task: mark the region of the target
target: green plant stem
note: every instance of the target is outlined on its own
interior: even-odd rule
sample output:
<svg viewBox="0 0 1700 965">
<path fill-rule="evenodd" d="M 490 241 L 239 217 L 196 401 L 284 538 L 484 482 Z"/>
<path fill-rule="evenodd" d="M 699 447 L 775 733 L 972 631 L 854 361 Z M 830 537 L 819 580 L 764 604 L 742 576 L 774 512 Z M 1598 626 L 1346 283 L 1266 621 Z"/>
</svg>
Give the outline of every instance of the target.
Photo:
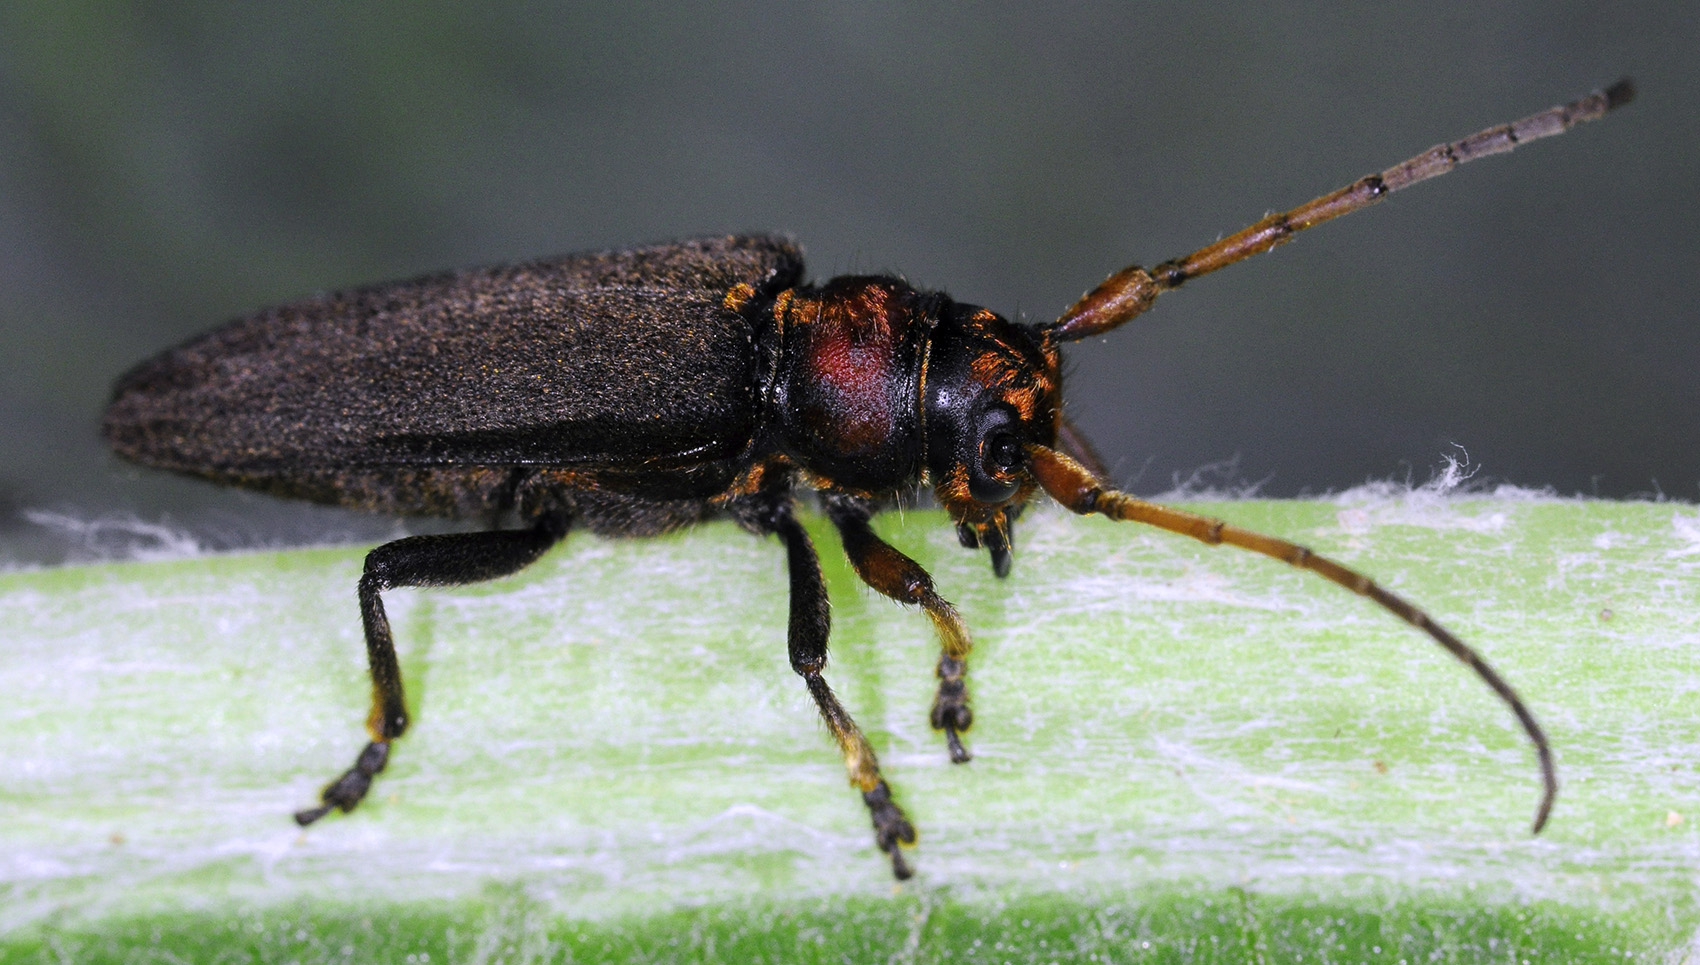
<svg viewBox="0 0 1700 965">
<path fill-rule="evenodd" d="M 1700 512 L 1683 505 L 1436 496 L 1421 492 L 1312 502 L 1240 501 L 1191 507 L 1297 540 L 1374 576 L 1476 646 L 1526 698 L 1555 745 L 1562 790 L 1546 833 L 1526 834 L 1539 789 L 1532 751 L 1502 703 L 1421 634 L 1340 588 L 1268 560 L 1136 528 L 1042 509 L 1021 520 L 1013 576 L 1000 582 L 934 511 L 885 515 L 879 530 L 929 569 L 974 630 L 972 763 L 954 767 L 927 721 L 937 648 L 925 619 L 860 587 L 823 523 L 811 520 L 835 602 L 831 682 L 872 739 L 898 799 L 921 829 L 914 881 L 897 887 L 785 650 L 786 591 L 781 547 L 720 523 L 658 540 L 613 543 L 580 536 L 515 578 L 475 587 L 387 594 L 416 720 L 365 805 L 303 831 L 289 821 L 360 749 L 368 696 L 354 588 L 364 548 L 311 549 L 0 574 L 0 960 L 300 959 L 605 960 L 1285 960 L 1620 961 L 1686 947 L 1697 927 L 1700 592 Z"/>
</svg>

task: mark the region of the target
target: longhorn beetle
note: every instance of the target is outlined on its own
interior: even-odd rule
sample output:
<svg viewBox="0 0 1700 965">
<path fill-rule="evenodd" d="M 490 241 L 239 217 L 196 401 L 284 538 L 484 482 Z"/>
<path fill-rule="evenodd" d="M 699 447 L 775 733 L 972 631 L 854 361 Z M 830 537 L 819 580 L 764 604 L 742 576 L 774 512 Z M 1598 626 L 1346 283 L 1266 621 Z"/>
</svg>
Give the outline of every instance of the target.
<svg viewBox="0 0 1700 965">
<path fill-rule="evenodd" d="M 1415 606 L 1349 568 L 1295 544 L 1115 491 L 1062 411 L 1060 346 L 1110 332 L 1147 310 L 1159 295 L 1463 163 L 1598 118 L 1634 96 L 1628 78 L 1578 100 L 1432 149 L 1172 261 L 1115 272 L 1050 324 L 1028 325 L 885 276 L 846 276 L 807 286 L 799 248 L 782 236 L 717 237 L 443 274 L 309 298 L 241 318 L 139 365 L 118 380 L 102 429 L 118 454 L 141 463 L 285 496 L 390 513 L 493 520 L 515 513 L 521 527 L 402 538 L 370 551 L 357 587 L 373 690 L 367 745 L 313 806 L 294 815 L 302 826 L 359 804 L 408 725 L 401 677 L 381 595 L 388 588 L 469 584 L 517 572 L 578 526 L 606 536 L 643 537 L 719 516 L 783 542 L 790 580 L 789 661 L 819 708 L 898 879 L 911 874 L 900 847 L 914 844 L 916 831 L 892 796 L 869 742 L 824 680 L 830 610 L 815 550 L 793 511 L 800 493 L 814 490 L 859 577 L 885 597 L 924 609 L 942 645 L 931 717 L 955 763 L 970 760 L 961 737 L 972 721 L 965 681 L 970 634 L 925 570 L 874 533 L 871 514 L 901 496 L 929 486 L 967 548 L 986 547 L 997 577 L 1010 571 L 1012 521 L 1039 489 L 1073 512 L 1149 524 L 1211 544 L 1232 544 L 1311 571 L 1392 611 L 1465 663 L 1508 705 L 1536 748 L 1543 787 L 1532 831 L 1546 823 L 1557 787 L 1549 745 L 1526 704 L 1484 659 Z"/>
</svg>

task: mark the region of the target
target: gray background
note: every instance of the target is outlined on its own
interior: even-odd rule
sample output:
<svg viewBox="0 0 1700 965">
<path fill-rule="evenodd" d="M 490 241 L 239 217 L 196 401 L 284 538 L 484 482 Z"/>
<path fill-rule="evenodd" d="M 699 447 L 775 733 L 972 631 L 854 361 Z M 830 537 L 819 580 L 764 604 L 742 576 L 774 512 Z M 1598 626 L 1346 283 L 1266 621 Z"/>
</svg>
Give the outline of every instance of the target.
<svg viewBox="0 0 1700 965">
<path fill-rule="evenodd" d="M 1484 478 L 1584 495 L 1700 498 L 1700 418 L 1694 370 L 1700 359 L 1700 109 L 1700 16 L 1687 1 L 1636 6 L 1532 3 L 1432 8 L 1095 4 L 738 4 L 719 11 L 672 5 L 181 3 L 79 8 L 59 3 L 7 3 L 0 17 L 0 561 L 51 561 L 107 551 L 89 534 L 29 521 L 26 510 L 57 510 L 79 520 L 167 521 L 212 546 L 380 536 L 390 524 L 226 491 L 124 466 L 103 451 L 94 428 L 111 380 L 141 358 L 229 317 L 304 293 L 450 267 L 732 230 L 786 230 L 805 243 L 814 276 L 890 269 L 966 300 L 1043 321 L 1117 267 L 1171 257 L 1439 142 L 1531 113 L 1632 73 L 1641 98 L 1604 122 L 1470 166 L 1166 297 L 1140 322 L 1071 353 L 1070 408 L 1132 490 L 1159 493 L 1208 463 L 1237 460 L 1208 481 L 1260 483 L 1263 494 L 1323 493 L 1374 479 L 1424 479 L 1460 445 Z"/>
</svg>

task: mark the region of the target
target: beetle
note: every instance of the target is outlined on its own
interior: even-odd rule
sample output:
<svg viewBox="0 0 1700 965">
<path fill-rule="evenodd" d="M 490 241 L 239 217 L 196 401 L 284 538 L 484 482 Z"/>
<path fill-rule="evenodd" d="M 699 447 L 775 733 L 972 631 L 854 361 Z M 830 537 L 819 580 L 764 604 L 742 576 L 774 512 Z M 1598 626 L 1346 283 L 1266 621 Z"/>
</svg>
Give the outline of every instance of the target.
<svg viewBox="0 0 1700 965">
<path fill-rule="evenodd" d="M 1110 332 L 1147 310 L 1159 295 L 1463 163 L 1599 117 L 1634 96 L 1628 78 L 1573 102 L 1437 147 L 1167 263 L 1118 270 L 1049 324 L 1026 324 L 886 276 L 845 276 L 805 285 L 800 249 L 784 236 L 714 237 L 435 275 L 308 298 L 243 317 L 139 365 L 118 380 L 102 428 L 117 453 L 139 463 L 283 496 L 395 514 L 520 521 L 515 527 L 401 538 L 369 552 L 357 588 L 373 691 L 366 747 L 297 819 L 302 826 L 360 803 L 410 722 L 382 593 L 392 588 L 470 584 L 521 570 L 576 527 L 615 537 L 647 537 L 718 516 L 781 541 L 789 564 L 789 663 L 807 687 L 870 814 L 876 840 L 899 880 L 912 873 L 902 851 L 917 835 L 886 783 L 873 748 L 824 679 L 830 610 L 816 551 L 795 513 L 799 495 L 815 492 L 859 578 L 882 595 L 925 611 L 941 644 L 931 721 L 956 763 L 971 758 L 961 738 L 973 720 L 965 680 L 970 634 L 925 570 L 874 532 L 872 514 L 901 497 L 927 489 L 953 522 L 963 546 L 986 549 L 997 577 L 1010 572 L 1012 523 L 1040 490 L 1071 511 L 1149 524 L 1212 544 L 1231 544 L 1308 570 L 1390 610 L 1472 668 L 1511 709 L 1536 749 L 1543 788 L 1532 831 L 1545 825 L 1557 789 L 1550 747 L 1526 704 L 1482 657 L 1412 604 L 1345 566 L 1285 540 L 1142 500 L 1112 488 L 1063 410 L 1061 346 Z"/>
</svg>

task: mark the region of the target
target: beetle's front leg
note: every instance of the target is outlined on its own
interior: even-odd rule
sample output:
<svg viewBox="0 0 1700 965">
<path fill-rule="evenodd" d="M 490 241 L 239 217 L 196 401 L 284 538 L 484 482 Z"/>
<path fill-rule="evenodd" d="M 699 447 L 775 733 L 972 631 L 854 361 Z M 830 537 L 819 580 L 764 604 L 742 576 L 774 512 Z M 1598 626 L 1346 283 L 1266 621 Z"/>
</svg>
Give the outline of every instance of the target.
<svg viewBox="0 0 1700 965">
<path fill-rule="evenodd" d="M 803 678 L 844 758 L 850 781 L 861 793 L 871 815 L 878 846 L 890 856 L 894 874 L 899 879 L 908 879 L 912 874 L 899 849 L 916 841 L 916 830 L 893 800 L 871 745 L 822 678 L 830 627 L 829 603 L 817 556 L 807 533 L 794 518 L 789 502 L 778 502 L 763 524 L 783 540 L 787 550 L 790 591 L 788 646 L 791 666 Z"/>
<path fill-rule="evenodd" d="M 391 742 L 402 735 L 408 724 L 403 687 L 390 627 L 379 593 L 397 587 L 464 585 L 509 575 L 532 562 L 566 533 L 567 525 L 563 519 L 546 519 L 530 529 L 407 537 L 378 547 L 368 554 L 358 590 L 373 690 L 373 704 L 366 724 L 370 739 L 353 766 L 323 790 L 320 804 L 293 815 L 300 825 L 308 825 L 334 809 L 349 812 L 365 797 L 373 779 L 386 765 Z"/>
<path fill-rule="evenodd" d="M 954 607 L 935 593 L 930 575 L 914 561 L 872 532 L 869 507 L 863 501 L 845 497 L 834 497 L 825 501 L 828 514 L 838 529 L 846 552 L 859 577 L 871 588 L 900 603 L 921 605 L 934 625 L 942 647 L 936 673 L 940 682 L 931 714 L 932 726 L 945 732 L 952 761 L 960 764 L 971 759 L 959 736 L 973 723 L 964 676 L 971 643 L 966 627 Z"/>
</svg>

